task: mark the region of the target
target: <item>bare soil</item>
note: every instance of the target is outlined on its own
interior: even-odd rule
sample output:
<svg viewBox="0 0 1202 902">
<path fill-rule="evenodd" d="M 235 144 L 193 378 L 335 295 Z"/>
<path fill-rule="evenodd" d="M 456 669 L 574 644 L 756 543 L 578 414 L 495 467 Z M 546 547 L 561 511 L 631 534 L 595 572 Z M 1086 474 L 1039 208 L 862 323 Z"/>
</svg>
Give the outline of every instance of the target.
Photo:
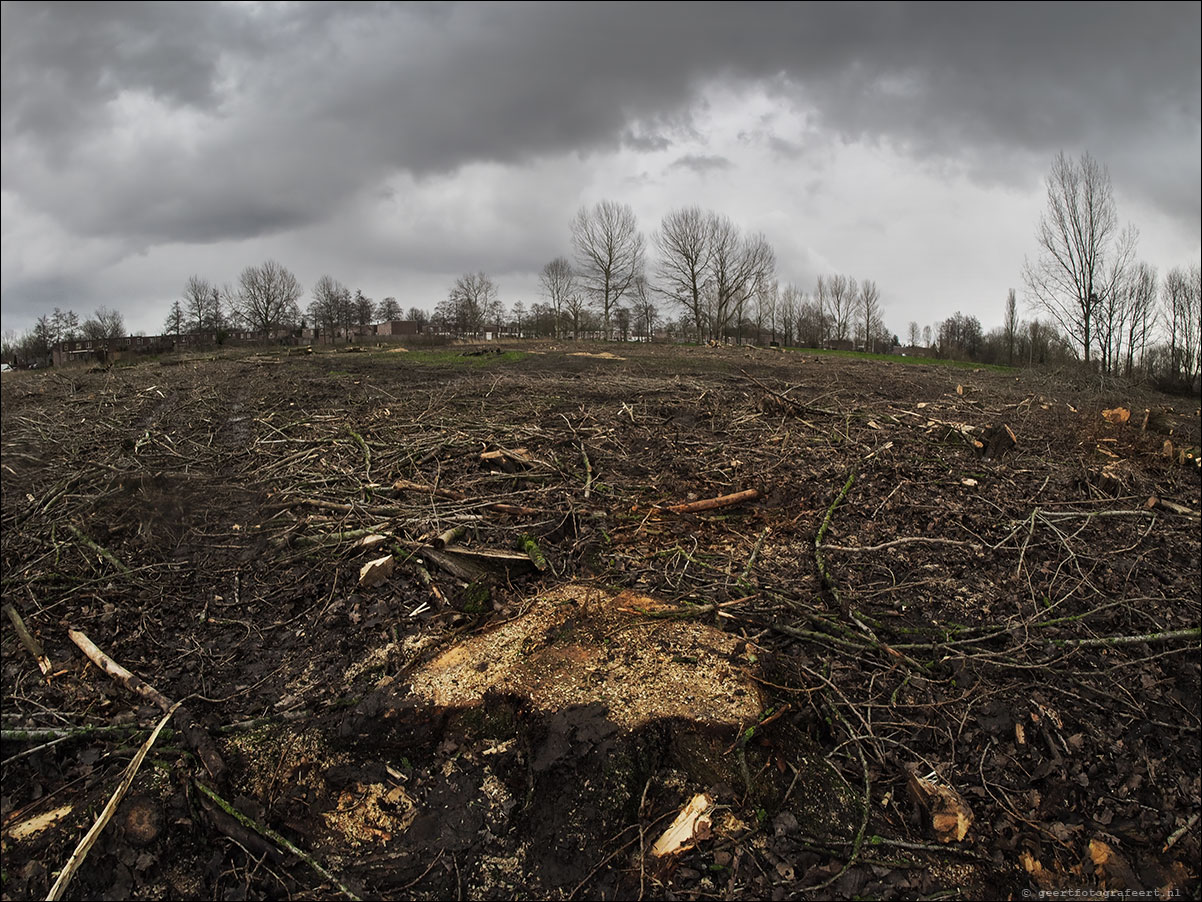
<svg viewBox="0 0 1202 902">
<path fill-rule="evenodd" d="M 90 662 L 67 634 L 72 628 L 198 719 L 218 756 L 206 759 L 176 718 L 153 744 L 128 793 L 64 892 L 73 899 L 547 899 L 1024 898 L 1041 891 L 1159 890 L 1197 899 L 1200 883 L 1199 627 L 1202 614 L 1198 404 L 1070 373 L 971 369 L 755 349 L 542 345 L 499 353 L 263 353 L 93 371 L 3 374 L 3 596 L 40 642 L 52 666 L 46 676 L 3 618 L 3 899 L 43 899 L 163 712 Z M 650 850 L 685 804 L 704 792 L 714 803 L 686 849 L 656 857 Z M 359 585 L 362 565 L 390 554 L 394 571 L 377 586 Z"/>
</svg>

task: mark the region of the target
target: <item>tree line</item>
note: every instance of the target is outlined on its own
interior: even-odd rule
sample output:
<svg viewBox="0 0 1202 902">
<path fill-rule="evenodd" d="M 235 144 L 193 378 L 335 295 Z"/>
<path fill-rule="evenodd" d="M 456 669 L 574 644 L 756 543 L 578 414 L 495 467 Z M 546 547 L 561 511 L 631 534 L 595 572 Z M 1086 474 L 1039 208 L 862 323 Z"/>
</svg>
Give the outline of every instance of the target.
<svg viewBox="0 0 1202 902">
<path fill-rule="evenodd" d="M 294 274 L 274 260 L 243 269 L 235 285 L 219 286 L 195 274 L 187 279 L 181 297 L 172 303 L 164 328 L 166 334 L 215 333 L 238 327 L 267 338 L 308 325 L 320 340 L 332 341 L 376 322 L 409 319 L 447 335 L 466 338 L 488 332 L 518 336 L 644 338 L 660 334 L 679 340 L 776 342 L 813 347 L 854 347 L 877 352 L 903 343 L 885 325 L 878 283 L 837 273 L 818 277 L 812 289 L 778 281 L 776 253 L 762 233 L 746 231 L 726 215 L 692 205 L 670 211 L 647 239 L 630 206 L 607 200 L 581 208 L 569 224 L 570 253 L 555 257 L 538 272 L 541 301 L 505 308 L 496 282 L 484 272 L 461 274 L 431 314 L 415 306 L 404 312 L 393 296 L 376 303 L 327 274 L 320 276 L 302 313 L 303 288 Z M 1047 179 L 1047 206 L 1037 227 L 1038 257 L 1023 264 L 1027 307 L 1046 318 L 1019 319 L 1016 291 L 1008 292 L 1002 326 L 985 334 L 977 317 L 961 313 L 922 328 L 911 321 L 907 334 L 909 351 L 984 362 L 1027 365 L 1080 361 L 1106 375 L 1154 377 L 1168 384 L 1191 387 L 1202 369 L 1202 293 L 1198 265 L 1173 268 L 1163 277 L 1136 256 L 1138 231 L 1130 225 L 1120 229 L 1108 172 L 1087 154 L 1075 161 L 1059 154 Z M 5 335 L 5 359 L 45 357 L 57 341 L 80 337 L 111 338 L 124 332 L 121 314 L 103 307 L 83 324 L 72 310 L 42 317 L 20 341 Z"/>
<path fill-rule="evenodd" d="M 820 278 L 814 297 L 793 285 L 782 286 L 776 276 L 776 253 L 762 233 L 746 231 L 727 216 L 692 205 L 669 212 L 647 240 L 630 206 L 606 200 L 580 209 L 570 224 L 571 256 L 559 255 L 543 266 L 538 277 L 542 299 L 528 310 L 519 302 L 507 321 L 496 284 L 485 272 L 461 276 L 434 312 L 433 322 L 445 331 L 461 336 L 508 327 L 521 333 L 559 337 L 649 338 L 660 330 L 677 339 L 698 341 L 791 340 L 854 342 L 869 348 L 887 346 L 893 338 L 884 327 L 878 284 L 838 275 Z"/>
<path fill-rule="evenodd" d="M 101 341 L 125 335 L 124 316 L 118 311 L 102 306 L 97 308 L 92 316 L 82 321 L 76 312 L 55 307 L 51 314 L 39 316 L 31 330 L 18 337 L 15 333 L 6 331 L 3 337 L 3 346 L 0 351 L 3 360 L 17 366 L 44 365 L 49 361 L 52 349 L 62 341 L 86 340 Z"/>
</svg>

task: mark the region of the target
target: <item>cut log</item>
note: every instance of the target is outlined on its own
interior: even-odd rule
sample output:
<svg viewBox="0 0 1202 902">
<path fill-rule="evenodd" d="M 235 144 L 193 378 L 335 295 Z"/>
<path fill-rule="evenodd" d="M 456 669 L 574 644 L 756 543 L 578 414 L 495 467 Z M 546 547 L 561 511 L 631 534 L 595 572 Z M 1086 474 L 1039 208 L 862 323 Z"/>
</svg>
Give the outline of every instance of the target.
<svg viewBox="0 0 1202 902">
<path fill-rule="evenodd" d="M 441 549 L 429 548 L 422 549 L 419 554 L 435 565 L 454 576 L 469 582 L 492 582 L 535 571 L 537 567 L 528 554 L 488 549 L 469 549 L 458 546 L 448 546 Z"/>
<path fill-rule="evenodd" d="M 944 843 L 961 841 L 966 837 L 974 817 L 966 802 L 958 792 L 949 786 L 919 776 L 911 771 L 908 776 L 907 789 L 912 799 L 928 821 L 936 839 Z"/>
<path fill-rule="evenodd" d="M 524 448 L 511 449 L 503 449 L 481 452 L 480 457 L 481 464 L 493 464 L 498 466 L 506 472 L 512 472 L 533 467 L 537 462 L 529 454 L 528 450 Z"/>
</svg>

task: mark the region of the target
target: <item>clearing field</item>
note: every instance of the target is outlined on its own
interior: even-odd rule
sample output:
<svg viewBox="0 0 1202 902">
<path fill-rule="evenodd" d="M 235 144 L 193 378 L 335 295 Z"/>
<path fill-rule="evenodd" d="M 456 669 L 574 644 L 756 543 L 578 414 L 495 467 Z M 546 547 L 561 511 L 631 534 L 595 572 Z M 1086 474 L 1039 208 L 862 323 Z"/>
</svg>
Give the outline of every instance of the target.
<svg viewBox="0 0 1202 902">
<path fill-rule="evenodd" d="M 1023 898 L 1041 890 L 1163 890 L 1199 897 L 1201 575 L 1198 404 L 1063 373 L 991 370 L 765 350 L 545 344 L 463 357 L 460 351 L 236 356 L 90 371 L 3 374 L 3 898 L 45 898 L 128 771 L 133 781 L 59 894 L 75 899 L 546 899 Z"/>
</svg>

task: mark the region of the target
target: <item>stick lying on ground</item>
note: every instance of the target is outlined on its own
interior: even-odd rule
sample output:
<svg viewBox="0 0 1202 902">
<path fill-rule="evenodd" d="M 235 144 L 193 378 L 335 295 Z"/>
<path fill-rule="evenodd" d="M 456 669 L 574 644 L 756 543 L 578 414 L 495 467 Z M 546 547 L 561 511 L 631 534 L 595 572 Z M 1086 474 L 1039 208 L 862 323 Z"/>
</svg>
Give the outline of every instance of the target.
<svg viewBox="0 0 1202 902">
<path fill-rule="evenodd" d="M 684 513 L 701 512 L 731 506 L 760 497 L 761 493 L 758 489 L 749 489 L 743 491 L 697 501 L 657 507 L 654 509 L 678 513 Z"/>
<path fill-rule="evenodd" d="M 470 500 L 466 494 L 446 488 L 424 485 L 401 478 L 394 482 L 393 489 L 397 491 L 410 491 L 426 493 L 438 497 L 461 502 Z M 547 512 L 542 510 L 499 502 L 485 502 L 484 506 L 489 509 L 504 513 L 519 515 L 535 515 Z"/>
<path fill-rule="evenodd" d="M 42 674 L 48 677 L 52 668 L 52 664 L 35 637 L 29 632 L 20 615 L 12 604 L 3 605 L 4 613 L 8 616 L 22 643 L 34 658 L 37 663 Z"/>
<path fill-rule="evenodd" d="M 220 781 L 224 775 L 226 766 L 210 736 L 185 707 L 178 706 L 156 689 L 114 661 L 103 652 L 82 632 L 73 629 L 68 631 L 69 637 L 95 664 L 131 691 L 154 703 L 165 712 L 174 711 L 178 725 L 190 747 L 197 753 L 213 780 Z"/>
<path fill-rule="evenodd" d="M 134 780 L 148 752 L 171 717 L 180 708 L 178 703 L 170 707 L 127 767 L 122 780 L 90 829 L 77 846 L 59 875 L 47 897 L 47 902 L 53 902 L 61 898 L 73 876 L 83 862 L 100 833 L 107 824 Z"/>
</svg>

